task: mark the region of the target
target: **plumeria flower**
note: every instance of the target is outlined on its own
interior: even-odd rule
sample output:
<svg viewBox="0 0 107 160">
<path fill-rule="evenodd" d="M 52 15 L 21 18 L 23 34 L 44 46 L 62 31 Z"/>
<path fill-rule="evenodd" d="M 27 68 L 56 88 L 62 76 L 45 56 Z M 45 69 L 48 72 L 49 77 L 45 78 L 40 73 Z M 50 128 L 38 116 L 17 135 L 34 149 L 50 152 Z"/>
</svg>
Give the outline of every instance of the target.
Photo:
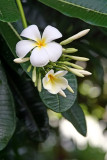
<svg viewBox="0 0 107 160">
<path fill-rule="evenodd" d="M 16 45 L 16 53 L 19 58 L 24 58 L 31 50 L 30 61 L 33 66 L 40 67 L 47 65 L 49 61 L 55 62 L 59 59 L 62 54 L 62 46 L 59 44 L 53 41 L 54 40 L 62 37 L 62 34 L 56 28 L 49 25 L 46 27 L 43 33 L 42 37 L 41 38 L 40 32 L 37 26 L 35 25 L 30 25 L 30 26 L 23 30 L 21 34 L 22 37 L 28 38 L 28 40 L 23 40 L 19 41 Z M 18 61 L 21 59 L 17 60 Z"/>
<path fill-rule="evenodd" d="M 59 93 L 65 97 L 66 97 L 65 93 L 62 91 L 64 90 L 68 87 L 68 83 L 67 78 L 66 80 L 63 76 L 67 74 L 67 71 L 57 71 L 55 74 L 53 69 L 51 69 L 45 76 L 43 79 L 43 86 L 47 91 L 48 89 L 48 92 L 52 93 L 50 94 L 55 94 Z"/>
</svg>

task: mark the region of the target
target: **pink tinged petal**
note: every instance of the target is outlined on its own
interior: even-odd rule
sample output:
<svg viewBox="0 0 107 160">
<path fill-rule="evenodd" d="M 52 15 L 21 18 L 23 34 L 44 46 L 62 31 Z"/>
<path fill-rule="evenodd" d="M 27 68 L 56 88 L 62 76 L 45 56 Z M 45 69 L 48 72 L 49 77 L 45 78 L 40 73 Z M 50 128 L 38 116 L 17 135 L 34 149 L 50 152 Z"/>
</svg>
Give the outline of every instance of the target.
<svg viewBox="0 0 107 160">
<path fill-rule="evenodd" d="M 45 48 L 48 54 L 49 58 L 50 61 L 55 62 L 59 59 L 62 54 L 62 46 L 59 44 L 55 42 L 52 42 L 48 43 L 45 47 Z"/>
<path fill-rule="evenodd" d="M 19 41 L 16 45 L 16 53 L 18 57 L 22 58 L 26 56 L 28 52 L 29 53 L 36 45 L 36 43 L 32 41 L 28 40 L 23 40 Z"/>
<path fill-rule="evenodd" d="M 59 30 L 54 27 L 50 26 L 49 24 L 45 29 L 43 33 L 42 39 L 45 39 L 47 44 L 49 42 L 50 42 L 54 40 L 62 37 L 62 35 L 59 31 Z"/>
<path fill-rule="evenodd" d="M 21 34 L 19 34 L 23 37 L 28 38 L 32 40 L 37 41 L 39 39 L 40 41 L 41 37 L 38 27 L 35 25 L 30 25 L 30 26 L 23 30 Z"/>
<path fill-rule="evenodd" d="M 37 48 L 39 47 L 35 48 L 32 52 L 30 57 L 30 61 L 32 65 L 38 67 L 42 67 L 46 65 L 47 65 L 48 61 L 49 63 L 49 58 L 46 51 L 43 47 L 41 48 Z"/>
<path fill-rule="evenodd" d="M 67 71 L 59 71 L 54 74 L 56 77 L 61 77 L 67 74 L 69 72 Z"/>
</svg>

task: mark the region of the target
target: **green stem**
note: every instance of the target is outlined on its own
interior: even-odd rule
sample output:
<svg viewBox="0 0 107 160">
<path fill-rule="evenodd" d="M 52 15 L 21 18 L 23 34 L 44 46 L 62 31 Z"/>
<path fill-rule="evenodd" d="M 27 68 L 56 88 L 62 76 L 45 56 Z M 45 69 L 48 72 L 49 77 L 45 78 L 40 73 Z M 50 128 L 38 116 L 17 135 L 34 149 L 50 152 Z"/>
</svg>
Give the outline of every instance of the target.
<svg viewBox="0 0 107 160">
<path fill-rule="evenodd" d="M 20 12 L 23 25 L 24 28 L 28 27 L 27 26 L 27 24 L 24 12 L 22 5 L 20 0 L 16 0 L 18 7 Z"/>
</svg>

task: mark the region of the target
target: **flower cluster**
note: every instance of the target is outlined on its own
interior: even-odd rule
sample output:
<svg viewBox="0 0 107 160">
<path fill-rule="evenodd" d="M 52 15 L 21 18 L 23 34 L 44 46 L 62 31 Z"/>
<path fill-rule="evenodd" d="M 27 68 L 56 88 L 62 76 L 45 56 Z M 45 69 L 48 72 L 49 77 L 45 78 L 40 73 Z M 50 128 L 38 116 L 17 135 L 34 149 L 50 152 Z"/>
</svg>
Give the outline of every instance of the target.
<svg viewBox="0 0 107 160">
<path fill-rule="evenodd" d="M 70 60 L 83 61 L 87 61 L 90 59 L 83 57 L 74 56 L 68 55 L 77 52 L 78 50 L 74 48 L 66 48 L 66 49 L 61 46 L 63 46 L 70 43 L 75 40 L 85 35 L 89 32 L 89 29 L 84 30 L 69 38 L 63 41 L 60 44 L 53 41 L 62 37 L 62 35 L 59 31 L 59 30 L 54 27 L 50 26 L 47 26 L 44 31 L 42 37 L 37 26 L 35 25 L 31 25 L 22 31 L 21 36 L 27 39 L 28 40 L 23 40 L 19 41 L 16 45 L 16 53 L 19 58 L 14 59 L 15 64 L 16 63 L 23 63 L 28 61 L 31 63 L 28 67 L 27 72 L 33 71 L 32 72 L 32 80 L 37 87 L 39 92 L 41 92 L 42 88 L 42 84 L 43 82 L 43 87 L 47 90 L 52 94 L 56 94 L 58 93 L 63 96 L 66 97 L 66 96 L 63 90 L 67 88 L 70 92 L 75 93 L 69 85 L 67 80 L 63 76 L 67 74 L 67 72 L 71 72 L 76 75 L 80 77 L 84 77 L 86 75 L 91 75 L 91 73 L 85 70 L 80 66 L 70 62 L 72 61 Z"/>
</svg>

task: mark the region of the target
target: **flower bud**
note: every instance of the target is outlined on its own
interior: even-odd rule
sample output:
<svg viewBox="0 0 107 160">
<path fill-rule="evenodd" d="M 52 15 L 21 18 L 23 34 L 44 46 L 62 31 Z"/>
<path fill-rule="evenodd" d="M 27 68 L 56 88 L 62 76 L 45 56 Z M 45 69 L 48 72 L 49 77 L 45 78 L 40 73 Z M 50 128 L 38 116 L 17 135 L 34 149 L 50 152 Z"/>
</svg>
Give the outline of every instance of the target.
<svg viewBox="0 0 107 160">
<path fill-rule="evenodd" d="M 68 49 L 64 49 L 63 52 L 64 53 L 74 53 L 78 51 L 78 49 L 72 48 L 66 48 Z"/>
<path fill-rule="evenodd" d="M 78 70 L 81 74 L 85 75 L 85 76 L 93 74 L 91 72 L 84 70 Z"/>
<path fill-rule="evenodd" d="M 28 69 L 27 67 L 27 72 L 30 72 L 32 68 L 32 65 L 29 65 Z"/>
<path fill-rule="evenodd" d="M 30 58 L 28 57 L 24 58 L 17 58 L 13 60 L 15 63 L 23 63 L 27 61 L 29 61 Z"/>
<path fill-rule="evenodd" d="M 69 68 L 69 72 L 70 71 L 74 74 L 80 77 L 84 77 L 84 75 L 78 71 L 78 69 Z"/>
<path fill-rule="evenodd" d="M 61 45 L 65 45 L 71 43 L 71 42 L 84 36 L 91 30 L 89 29 L 85 29 L 87 30 L 84 30 L 80 32 L 69 38 L 65 40 L 60 43 Z"/>
<path fill-rule="evenodd" d="M 38 81 L 38 85 L 37 88 L 38 86 L 38 90 L 40 93 L 42 89 L 41 78 L 41 73 L 39 73 Z"/>
<path fill-rule="evenodd" d="M 84 57 L 72 56 L 70 57 L 74 60 L 81 61 L 88 61 L 89 59 Z"/>
<path fill-rule="evenodd" d="M 62 91 L 58 92 L 60 95 L 66 98 L 66 94 L 61 90 Z"/>
<path fill-rule="evenodd" d="M 32 74 L 32 80 L 35 84 L 36 80 L 36 67 L 34 67 Z"/>
<path fill-rule="evenodd" d="M 67 89 L 72 93 L 74 93 L 73 89 L 68 85 Z"/>
</svg>

